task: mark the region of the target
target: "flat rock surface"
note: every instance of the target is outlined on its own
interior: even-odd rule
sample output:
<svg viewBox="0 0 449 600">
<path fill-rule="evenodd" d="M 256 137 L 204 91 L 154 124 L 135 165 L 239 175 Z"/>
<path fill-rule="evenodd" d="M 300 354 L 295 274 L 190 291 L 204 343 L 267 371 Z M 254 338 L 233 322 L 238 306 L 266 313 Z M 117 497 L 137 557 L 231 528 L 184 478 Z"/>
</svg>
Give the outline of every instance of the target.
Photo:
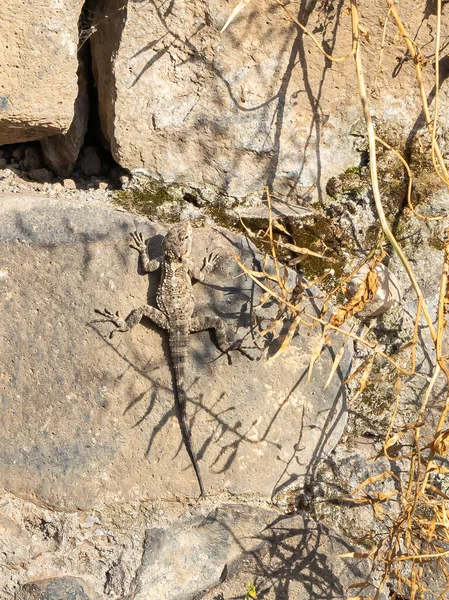
<svg viewBox="0 0 449 600">
<path fill-rule="evenodd" d="M 92 508 L 108 503 L 196 497 L 199 489 L 182 439 L 175 411 L 166 334 L 146 322 L 129 333 L 109 339 L 110 323 L 96 323 L 95 308 L 121 309 L 123 314 L 153 298 L 159 274 L 149 279 L 138 272 L 137 253 L 129 247 L 129 233 L 137 228 L 151 240 L 150 254 L 156 255 L 166 228 L 96 203 L 72 202 L 17 195 L 0 199 L 0 280 L 1 302 L 0 389 L 2 408 L 0 458 L 0 489 L 56 509 Z M 231 363 L 218 351 L 209 332 L 191 335 L 191 360 L 188 373 L 188 409 L 194 444 L 208 493 L 254 494 L 269 498 L 288 483 L 296 483 L 309 472 L 312 463 L 330 451 L 341 436 L 346 416 L 341 386 L 351 358 L 348 352 L 330 386 L 323 392 L 333 358 L 326 351 L 316 365 L 310 384 L 305 381 L 311 350 L 320 332 L 306 329 L 295 338 L 293 346 L 273 362 L 250 361 L 234 351 Z M 195 285 L 199 311 L 218 314 L 240 336 L 248 333 L 245 344 L 250 345 L 251 310 L 259 295 L 229 256 L 230 248 L 247 242 L 207 228 L 195 230 L 194 259 L 200 263 L 210 250 L 220 245 L 228 256 L 210 277 L 208 285 Z"/>
<path fill-rule="evenodd" d="M 72 121 L 74 113 L 74 103 L 78 93 L 77 75 L 78 61 L 78 23 L 84 0 L 34 0 L 30 2 L 17 2 L 13 0 L 5 0 L 0 3 L 0 38 L 2 42 L 2 51 L 0 57 L 0 145 L 4 144 L 38 139 L 67 131 Z"/>
</svg>

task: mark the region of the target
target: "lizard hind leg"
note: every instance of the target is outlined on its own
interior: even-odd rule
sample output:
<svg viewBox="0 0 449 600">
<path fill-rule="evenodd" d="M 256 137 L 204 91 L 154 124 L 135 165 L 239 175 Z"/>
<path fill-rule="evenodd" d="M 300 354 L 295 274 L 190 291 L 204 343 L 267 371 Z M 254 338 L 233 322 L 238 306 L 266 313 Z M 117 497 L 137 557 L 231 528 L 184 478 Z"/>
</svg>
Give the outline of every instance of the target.
<svg viewBox="0 0 449 600">
<path fill-rule="evenodd" d="M 190 332 L 197 332 L 209 329 L 214 329 L 217 343 L 218 346 L 221 351 L 226 353 L 233 349 L 238 349 L 240 344 L 237 340 L 233 342 L 229 340 L 228 330 L 220 317 L 214 316 L 198 316 L 191 319 Z"/>
<path fill-rule="evenodd" d="M 117 328 L 111 332 L 110 337 L 113 337 L 114 333 L 119 332 L 125 332 L 129 331 L 139 323 L 144 316 L 148 318 L 159 327 L 163 329 L 168 329 L 168 320 L 164 313 L 156 308 L 148 305 L 145 305 L 133 310 L 124 320 L 118 311 L 114 314 L 106 309 L 103 311 L 97 309 L 94 311 L 106 317 L 106 321 L 112 322 Z"/>
<path fill-rule="evenodd" d="M 168 320 L 166 316 L 163 312 L 156 308 L 148 305 L 143 305 L 133 310 L 128 316 L 125 320 L 129 330 L 141 322 L 142 318 L 145 317 L 151 320 L 154 324 L 163 329 L 167 330 L 169 326 Z"/>
<path fill-rule="evenodd" d="M 242 340 L 233 340 L 231 335 L 229 335 L 228 330 L 221 318 L 216 316 L 197 316 L 191 318 L 190 332 L 197 332 L 209 329 L 214 329 L 217 343 L 220 350 L 228 355 L 228 361 L 230 361 L 229 351 L 233 350 L 237 350 L 251 361 L 255 359 L 242 347 Z"/>
</svg>

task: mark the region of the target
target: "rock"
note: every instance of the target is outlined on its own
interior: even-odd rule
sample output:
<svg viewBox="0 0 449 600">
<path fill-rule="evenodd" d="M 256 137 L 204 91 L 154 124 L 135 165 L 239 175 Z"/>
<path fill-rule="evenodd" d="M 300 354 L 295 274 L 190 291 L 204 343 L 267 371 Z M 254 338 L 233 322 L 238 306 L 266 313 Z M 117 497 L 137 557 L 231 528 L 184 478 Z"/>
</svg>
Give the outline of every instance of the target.
<svg viewBox="0 0 449 600">
<path fill-rule="evenodd" d="M 263 538 L 260 534 L 267 522 L 274 521 L 278 515 L 275 511 L 263 510 L 229 505 L 213 511 L 204 517 L 199 517 L 166 527 L 150 528 L 146 533 L 142 560 L 129 594 L 126 600 L 189 600 L 204 590 L 217 585 L 237 558 L 256 549 L 264 544 Z"/>
<path fill-rule="evenodd" d="M 65 189 L 70 190 L 75 190 L 76 188 L 76 184 L 74 180 L 72 179 L 64 179 L 63 181 L 63 185 Z"/>
<path fill-rule="evenodd" d="M 70 577 L 62 577 L 29 582 L 22 586 L 16 596 L 16 600 L 94 600 L 94 597 L 89 594 L 85 591 L 85 585 L 81 580 Z"/>
<path fill-rule="evenodd" d="M 26 148 L 25 144 L 19 144 L 13 151 L 11 155 L 14 160 L 19 161 L 23 159 L 25 154 L 25 148 Z"/>
<path fill-rule="evenodd" d="M 8 164 L 8 159 L 4 158 L 0 158 L 0 170 L 6 168 Z"/>
<path fill-rule="evenodd" d="M 201 596 L 201 600 L 218 600 L 244 597 L 246 584 L 254 582 L 259 597 L 265 600 L 304 600 L 343 599 L 348 597 L 347 589 L 349 585 L 363 582 L 372 577 L 367 560 L 341 558 L 340 556 L 356 549 L 328 527 L 318 523 L 305 514 L 299 514 L 292 517 L 280 515 L 266 526 L 256 538 L 262 542 L 260 549 L 242 555 L 235 565 L 230 567 L 228 577 L 218 585 Z M 388 594 L 380 595 L 379 600 L 387 600 Z M 171 600 L 178 600 L 178 596 L 166 596 Z"/>
<path fill-rule="evenodd" d="M 272 218 L 292 217 L 296 219 L 301 219 L 310 215 L 313 214 L 313 210 L 306 207 L 293 205 L 286 202 L 272 201 L 271 206 Z M 268 204 L 266 202 L 251 206 L 237 206 L 229 210 L 230 215 L 234 213 L 240 217 L 254 219 L 268 219 L 269 213 Z"/>
<path fill-rule="evenodd" d="M 97 187 L 102 190 L 107 190 L 109 186 L 107 182 L 103 181 L 99 181 Z"/>
<path fill-rule="evenodd" d="M 79 54 L 79 62 L 77 74 L 78 82 L 78 92 L 75 103 L 73 120 L 67 132 L 46 138 L 40 141 L 46 165 L 60 177 L 69 177 L 72 173 L 85 137 L 88 125 L 90 103 L 89 101 L 87 77 L 88 61 L 86 54 L 88 48 L 87 44 Z"/>
<path fill-rule="evenodd" d="M 81 151 L 80 156 L 78 160 L 77 167 L 82 174 L 86 176 L 92 176 L 99 175 L 101 171 L 101 161 L 100 157 L 96 148 L 92 146 L 85 146 Z"/>
<path fill-rule="evenodd" d="M 30 178 L 39 182 L 44 183 L 48 183 L 52 181 L 53 181 L 54 177 L 53 173 L 47 169 L 45 168 L 38 168 L 40 169 L 35 169 L 31 170 L 28 174 Z"/>
<path fill-rule="evenodd" d="M 84 0 L 63 0 L 56 2 L 48 0 L 18 3 L 13 0 L 7 0 L 0 3 L 0 38 L 2 42 L 2 53 L 0 59 L 0 70 L 2 74 L 0 85 L 0 145 L 9 143 L 40 139 L 46 136 L 67 131 L 73 119 L 74 105 L 78 90 L 76 74 L 77 66 L 78 22 Z"/>
<path fill-rule="evenodd" d="M 13 176 L 14 174 L 12 170 L 8 168 L 9 169 L 6 169 L 0 170 L 0 180 L 5 179 L 6 179 Z"/>
<path fill-rule="evenodd" d="M 11 519 L 4 515 L 0 514 L 0 554 L 2 564 L 15 565 L 20 565 L 25 561 L 30 559 L 31 555 L 31 541 L 28 535 L 24 532 L 20 526 Z"/>
<path fill-rule="evenodd" d="M 130 183 L 131 179 L 132 178 L 128 175 L 121 175 L 119 178 L 119 179 L 122 189 L 126 189 Z"/>
<path fill-rule="evenodd" d="M 378 288 L 374 298 L 368 301 L 364 309 L 356 314 L 362 318 L 379 316 L 401 303 L 402 293 L 400 285 L 398 280 L 392 271 L 386 266 L 382 264 L 378 264 L 375 269 L 378 276 Z M 369 266 L 365 263 L 348 283 L 348 291 L 350 296 L 354 296 L 360 284 L 364 281 L 369 270 Z"/>
<path fill-rule="evenodd" d="M 37 170 L 44 167 L 44 163 L 41 150 L 38 146 L 26 146 L 23 159 L 20 164 L 23 169 L 27 171 Z"/>
<path fill-rule="evenodd" d="M 52 185 L 52 187 L 53 191 L 57 193 L 61 193 L 64 191 L 64 187 L 61 183 L 57 182 Z"/>
<path fill-rule="evenodd" d="M 266 184 L 291 197 L 309 193 L 312 200 L 323 202 L 325 184 L 331 177 L 360 162 L 350 129 L 361 113 L 351 61 L 328 64 L 316 48 L 304 46 L 302 36 L 291 21 L 286 25 L 285 14 L 280 6 L 254 13 L 243 10 L 224 33 L 220 32 L 236 4 L 220 2 L 189 2 L 179 11 L 170 11 L 163 15 L 153 3 L 128 3 L 124 8 L 122 0 L 102 0 L 97 3 L 94 22 L 101 23 L 91 40 L 94 72 L 98 90 L 100 121 L 114 157 L 121 166 L 131 170 L 143 168 L 155 179 L 200 187 L 213 186 L 238 199 L 256 191 L 262 194 Z M 416 111 L 420 110 L 419 97 L 407 98 L 407 106 L 404 110 L 403 90 L 414 84 L 412 73 L 401 72 L 397 78 L 386 77 L 396 68 L 394 40 L 388 40 L 382 84 L 389 92 L 370 99 L 373 114 L 387 115 L 393 123 L 402 123 L 408 132 L 414 124 Z M 378 5 L 372 2 L 364 13 L 364 25 L 370 33 L 372 55 L 378 55 L 383 37 Z M 319 43 L 326 44 L 325 33 L 329 20 L 336 24 L 338 17 L 336 7 L 325 12 L 309 10 L 303 18 L 310 30 L 318 32 Z M 420 24 L 426 17 L 423 8 L 413 12 L 407 25 L 426 44 L 426 33 L 420 30 Z M 351 29 L 349 21 L 339 25 L 339 47 L 344 55 L 351 44 Z M 376 68 L 372 60 L 369 74 L 374 77 Z M 106 12 L 110 18 L 101 20 Z"/>
<path fill-rule="evenodd" d="M 105 208 L 102 203 L 80 203 L 42 198 L 5 196 L 0 203 L 0 235 L 2 270 L 10 274 L 1 280 L 4 320 L 1 333 L 0 362 L 5 378 L 0 381 L 2 397 L 0 488 L 60 510 L 93 507 L 102 504 L 198 496 L 197 482 L 183 444 L 174 408 L 173 392 L 165 334 L 143 324 L 128 334 L 109 339 L 110 325 L 99 323 L 93 309 L 106 307 L 126 313 L 148 299 L 148 279 L 137 274 L 137 256 L 129 247 L 129 233 L 137 228 L 150 238 L 153 257 L 160 251 L 161 236 L 166 230 L 142 218 Z M 329 387 L 323 391 L 334 357 L 327 349 L 315 366 L 310 384 L 305 380 L 312 350 L 320 333 L 303 328 L 289 349 L 272 363 L 252 361 L 234 351 L 231 366 L 214 345 L 208 332 L 191 336 L 188 376 L 188 411 L 192 424 L 193 447 L 197 449 L 204 482 L 209 493 L 255 494 L 268 499 L 287 484 L 300 485 L 312 462 L 328 454 L 341 436 L 346 419 L 342 385 L 352 357 L 347 351 Z M 211 275 L 208 285 L 195 285 L 198 311 L 221 315 L 240 338 L 251 323 L 249 308 L 261 296 L 240 273 L 235 261 L 228 259 Z M 193 258 L 199 264 L 214 247 L 221 247 L 229 257 L 230 248 L 247 247 L 247 242 L 226 232 L 226 238 L 209 229 L 196 229 Z M 150 294 L 155 294 L 158 274 L 150 278 Z M 261 320 L 273 313 L 259 312 Z"/>
</svg>

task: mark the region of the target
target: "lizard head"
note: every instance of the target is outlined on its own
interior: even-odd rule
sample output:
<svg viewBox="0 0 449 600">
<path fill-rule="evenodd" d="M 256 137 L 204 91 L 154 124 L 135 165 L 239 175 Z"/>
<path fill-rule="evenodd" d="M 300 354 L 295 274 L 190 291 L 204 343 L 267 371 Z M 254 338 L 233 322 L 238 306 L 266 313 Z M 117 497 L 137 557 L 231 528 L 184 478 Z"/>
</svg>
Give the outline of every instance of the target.
<svg viewBox="0 0 449 600">
<path fill-rule="evenodd" d="M 164 244 L 164 250 L 166 254 L 170 254 L 174 259 L 181 260 L 189 256 L 190 254 L 192 243 L 192 229 L 190 221 L 184 221 L 181 223 L 176 225 L 169 230 L 165 237 Z"/>
</svg>

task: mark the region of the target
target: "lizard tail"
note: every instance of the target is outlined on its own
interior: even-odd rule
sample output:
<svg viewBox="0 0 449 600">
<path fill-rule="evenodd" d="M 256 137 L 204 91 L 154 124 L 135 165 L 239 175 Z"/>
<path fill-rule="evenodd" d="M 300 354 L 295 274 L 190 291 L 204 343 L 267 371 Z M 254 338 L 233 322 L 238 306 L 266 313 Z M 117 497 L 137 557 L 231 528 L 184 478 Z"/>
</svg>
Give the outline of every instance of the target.
<svg viewBox="0 0 449 600">
<path fill-rule="evenodd" d="M 185 365 L 187 358 L 187 335 L 184 344 L 180 336 L 176 336 L 176 339 L 170 336 L 170 346 L 174 372 L 175 374 L 175 393 L 178 411 L 178 418 L 184 443 L 189 456 L 197 478 L 200 490 L 200 495 L 205 496 L 206 494 L 196 456 L 193 450 L 190 426 L 187 417 L 187 397 L 184 383 Z"/>
</svg>

